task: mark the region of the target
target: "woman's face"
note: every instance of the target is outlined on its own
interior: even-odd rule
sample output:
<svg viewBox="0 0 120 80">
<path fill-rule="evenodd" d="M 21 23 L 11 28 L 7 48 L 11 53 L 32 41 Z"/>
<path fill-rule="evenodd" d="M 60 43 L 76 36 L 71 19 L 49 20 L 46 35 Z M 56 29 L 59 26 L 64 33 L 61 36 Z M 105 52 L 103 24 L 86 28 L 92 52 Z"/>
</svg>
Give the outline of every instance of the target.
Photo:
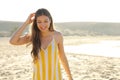
<svg viewBox="0 0 120 80">
<path fill-rule="evenodd" d="M 49 17 L 48 17 L 44 15 L 40 16 L 38 16 L 36 22 L 37 20 L 37 25 L 40 31 L 43 32 L 48 31 L 50 26 L 51 21 L 50 21 Z"/>
</svg>

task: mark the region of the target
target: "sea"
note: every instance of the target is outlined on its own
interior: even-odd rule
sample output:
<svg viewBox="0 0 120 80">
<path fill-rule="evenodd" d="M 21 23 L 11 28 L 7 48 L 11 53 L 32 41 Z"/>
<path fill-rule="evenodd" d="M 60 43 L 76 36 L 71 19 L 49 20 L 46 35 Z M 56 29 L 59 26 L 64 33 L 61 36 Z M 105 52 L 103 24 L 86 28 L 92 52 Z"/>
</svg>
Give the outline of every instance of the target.
<svg viewBox="0 0 120 80">
<path fill-rule="evenodd" d="M 66 45 L 64 46 L 66 54 L 67 53 L 81 54 L 85 54 L 98 56 L 113 57 L 115 57 L 120 58 L 120 40 L 103 40 L 97 43 L 93 43 L 89 44 L 91 43 L 87 44 L 73 45 Z"/>
</svg>

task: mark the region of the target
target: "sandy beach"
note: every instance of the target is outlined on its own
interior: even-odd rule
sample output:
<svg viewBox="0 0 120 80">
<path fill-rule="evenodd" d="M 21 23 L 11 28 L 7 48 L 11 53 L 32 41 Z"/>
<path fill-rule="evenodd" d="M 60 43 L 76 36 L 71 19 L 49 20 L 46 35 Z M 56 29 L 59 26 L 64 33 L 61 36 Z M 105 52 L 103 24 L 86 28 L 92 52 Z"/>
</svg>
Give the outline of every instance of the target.
<svg viewBox="0 0 120 80">
<path fill-rule="evenodd" d="M 72 74 L 74 80 L 120 80 L 120 58 L 109 57 L 101 56 L 90 55 L 82 53 L 78 54 L 74 53 L 66 53 L 66 55 L 68 59 L 69 64 Z M 10 45 L 8 41 L 10 39 L 8 38 L 0 38 L 0 80 L 32 80 L 32 59 L 30 53 L 30 49 L 32 48 L 28 47 L 27 46 L 27 49 L 25 45 L 20 46 L 16 46 Z M 69 44 L 76 45 L 77 45 L 79 41 L 80 40 L 74 39 L 75 41 L 76 42 L 70 43 L 73 39 L 69 40 L 68 38 L 65 38 L 65 45 L 71 45 Z M 68 80 L 67 77 L 67 76 L 62 66 L 63 79 Z M 97 42 L 102 38 L 98 39 L 98 37 L 95 41 L 95 39 L 91 40 L 93 43 Z M 90 40 L 84 39 L 85 42 L 89 44 L 90 42 L 91 44 Z M 84 43 L 81 39 L 81 43 L 79 44 L 84 44 Z M 69 41 L 69 42 L 67 41 L 68 39 Z M 116 38 L 119 39 L 120 39 L 120 38 Z"/>
</svg>

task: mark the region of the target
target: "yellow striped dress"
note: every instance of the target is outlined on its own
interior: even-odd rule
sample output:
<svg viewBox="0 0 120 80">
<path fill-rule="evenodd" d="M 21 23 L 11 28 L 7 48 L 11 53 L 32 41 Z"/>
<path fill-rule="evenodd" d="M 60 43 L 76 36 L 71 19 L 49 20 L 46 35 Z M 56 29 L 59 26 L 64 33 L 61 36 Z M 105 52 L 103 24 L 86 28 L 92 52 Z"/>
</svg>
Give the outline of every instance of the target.
<svg viewBox="0 0 120 80">
<path fill-rule="evenodd" d="M 33 68 L 33 80 L 62 80 L 62 78 L 60 64 L 58 57 L 58 47 L 54 38 L 53 38 L 49 45 L 48 45 L 46 49 L 44 49 L 42 48 L 39 54 L 39 59 L 34 63 Z"/>
</svg>

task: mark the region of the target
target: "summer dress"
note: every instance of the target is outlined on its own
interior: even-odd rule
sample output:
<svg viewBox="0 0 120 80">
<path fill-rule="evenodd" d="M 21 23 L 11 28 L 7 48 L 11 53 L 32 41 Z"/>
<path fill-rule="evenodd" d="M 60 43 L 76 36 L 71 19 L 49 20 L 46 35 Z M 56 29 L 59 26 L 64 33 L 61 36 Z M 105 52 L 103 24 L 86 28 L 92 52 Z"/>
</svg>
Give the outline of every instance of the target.
<svg viewBox="0 0 120 80">
<path fill-rule="evenodd" d="M 46 49 L 41 48 L 39 55 L 39 59 L 36 59 L 38 60 L 34 63 L 33 74 L 33 80 L 62 80 L 62 78 L 60 64 L 58 57 L 58 47 L 56 42 L 54 38 L 55 37 L 53 37 L 51 42 L 49 44 Z"/>
</svg>

